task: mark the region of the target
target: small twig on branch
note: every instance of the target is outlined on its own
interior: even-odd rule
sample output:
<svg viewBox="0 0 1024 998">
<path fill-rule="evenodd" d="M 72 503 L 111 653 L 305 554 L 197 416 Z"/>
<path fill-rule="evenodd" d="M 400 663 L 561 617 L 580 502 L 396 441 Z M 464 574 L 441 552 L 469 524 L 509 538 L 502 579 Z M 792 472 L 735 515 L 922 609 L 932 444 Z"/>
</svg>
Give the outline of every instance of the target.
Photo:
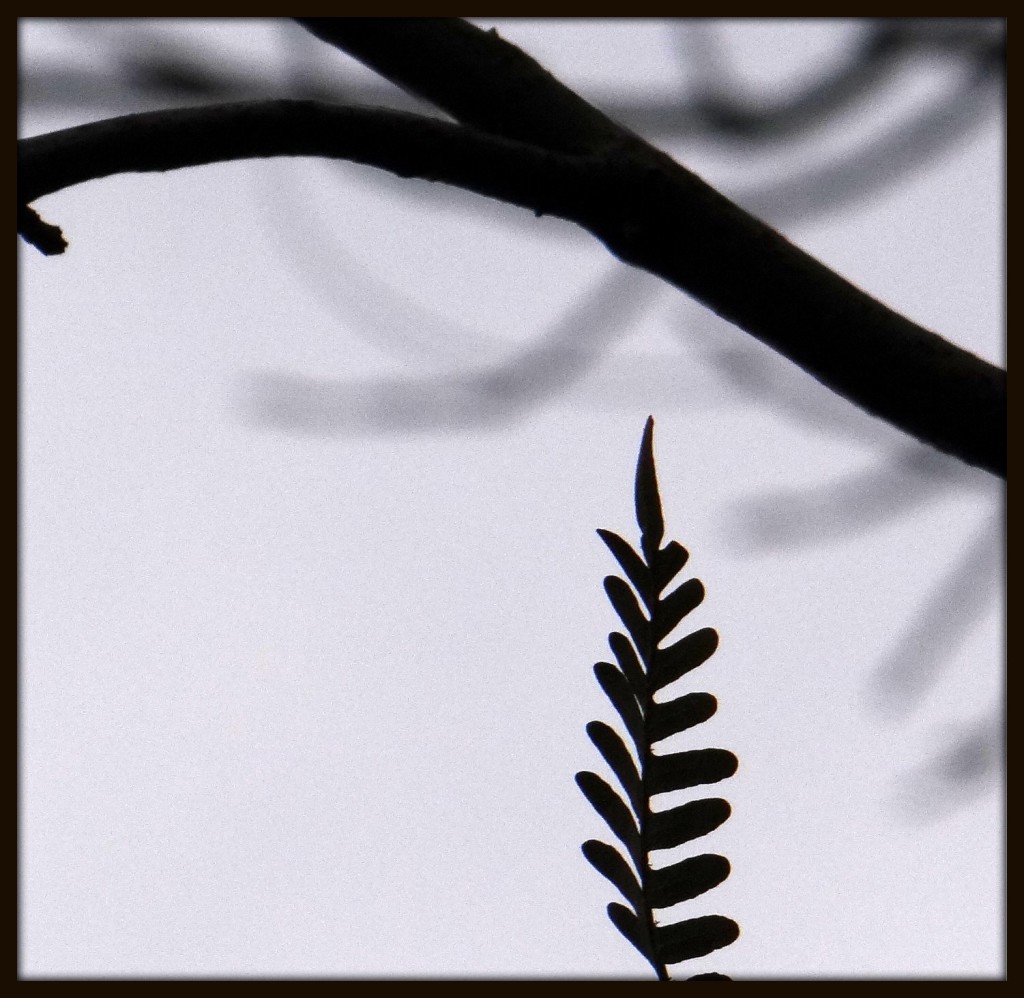
<svg viewBox="0 0 1024 998">
<path fill-rule="evenodd" d="M 62 231 L 59 227 L 46 222 L 35 210 L 28 205 L 19 203 L 18 210 L 17 231 L 25 240 L 38 249 L 45 255 L 58 255 L 64 252 L 68 245 Z"/>
</svg>

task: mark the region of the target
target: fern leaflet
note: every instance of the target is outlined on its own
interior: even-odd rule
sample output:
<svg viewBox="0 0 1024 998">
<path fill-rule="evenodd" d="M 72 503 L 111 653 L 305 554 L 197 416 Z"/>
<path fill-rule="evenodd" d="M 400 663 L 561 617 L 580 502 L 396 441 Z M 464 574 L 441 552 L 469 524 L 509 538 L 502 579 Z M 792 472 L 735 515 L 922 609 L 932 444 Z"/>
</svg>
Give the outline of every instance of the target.
<svg viewBox="0 0 1024 998">
<path fill-rule="evenodd" d="M 735 754 L 715 747 L 656 755 L 653 744 L 708 720 L 718 708 L 714 696 L 696 691 L 659 703 L 653 696 L 707 660 L 718 647 L 718 635 L 712 628 L 701 628 L 664 647 L 662 643 L 705 596 L 700 580 L 688 579 L 669 594 L 661 595 L 689 559 L 687 551 L 674 540 L 662 546 L 664 523 L 653 455 L 653 416 L 646 423 L 636 470 L 635 505 L 641 540 L 639 553 L 619 535 L 603 529 L 597 531 L 627 577 L 607 576 L 604 588 L 627 633 L 611 632 L 608 641 L 616 663 L 598 662 L 594 668 L 596 679 L 618 713 L 634 752 L 614 728 L 597 720 L 587 725 L 587 733 L 618 781 L 624 796 L 593 772 L 576 773 L 577 785 L 625 849 L 625 854 L 607 843 L 591 839 L 581 846 L 586 859 L 619 890 L 629 906 L 613 901 L 606 909 L 613 924 L 651 964 L 660 980 L 669 980 L 667 965 L 704 956 L 731 943 L 739 936 L 739 925 L 722 915 L 709 915 L 664 925 L 655 920 L 654 909 L 664 909 L 699 896 L 724 881 L 731 871 L 727 858 L 709 852 L 658 868 L 651 866 L 651 853 L 676 847 L 713 831 L 731 815 L 730 805 L 722 798 L 701 799 L 656 812 L 651 805 L 653 796 L 716 782 L 735 774 L 738 763 Z M 730 979 L 722 974 L 703 974 L 689 979 Z"/>
</svg>

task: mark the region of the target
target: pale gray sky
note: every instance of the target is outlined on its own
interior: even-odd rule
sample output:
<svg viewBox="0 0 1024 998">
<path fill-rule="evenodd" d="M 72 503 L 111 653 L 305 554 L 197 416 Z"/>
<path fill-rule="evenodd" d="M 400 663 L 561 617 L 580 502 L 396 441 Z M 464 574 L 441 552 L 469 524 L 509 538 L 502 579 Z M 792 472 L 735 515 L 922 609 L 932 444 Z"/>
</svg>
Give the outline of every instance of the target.
<svg viewBox="0 0 1024 998">
<path fill-rule="evenodd" d="M 42 215 L 65 228 L 69 252 L 49 259 L 21 243 L 21 971 L 23 976 L 648 977 L 651 971 L 605 916 L 616 891 L 580 855 L 580 843 L 609 833 L 572 782 L 576 770 L 606 771 L 583 729 L 594 718 L 619 723 L 591 673 L 617 623 L 601 583 L 616 567 L 593 530 L 605 526 L 633 540 L 632 475 L 644 420 L 652 413 L 668 535 L 685 545 L 708 597 L 685 623 L 719 630 L 720 650 L 679 686 L 714 692 L 720 709 L 686 744 L 730 748 L 741 760 L 735 778 L 689 795 L 728 797 L 733 818 L 679 853 L 722 852 L 734 867 L 725 883 L 665 919 L 719 912 L 741 924 L 737 943 L 673 970 L 677 978 L 714 969 L 738 977 L 990 977 L 1003 974 L 1003 777 L 982 764 L 978 779 L 949 783 L 950 768 L 992 758 L 1003 712 L 1002 484 L 935 454 L 849 407 L 741 332 L 651 276 L 630 271 L 568 224 L 353 166 L 284 160 L 100 180 L 40 200 Z M 964 112 L 971 125 L 911 167 L 894 153 L 855 194 L 842 171 L 884 134 L 899 137 L 954 85 L 964 61 L 921 52 L 855 110 L 776 144 L 725 143 L 698 131 L 650 135 L 683 162 L 778 223 L 790 238 L 896 309 L 988 359 L 1004 364 L 1003 263 L 1004 115 L 994 91 Z M 718 79 L 756 101 L 791 92 L 849 51 L 857 22 L 731 21 L 726 27 L 647 21 L 486 21 L 595 103 L 687 105 L 696 87 Z M 304 64 L 335 85 L 374 83 L 370 73 L 281 21 L 21 23 L 21 72 L 111 66 L 111 52 L 145 52 L 143 32 L 284 89 Z M 96 106 L 81 86 L 62 109 L 24 92 L 22 135 L 151 105 Z"/>
</svg>

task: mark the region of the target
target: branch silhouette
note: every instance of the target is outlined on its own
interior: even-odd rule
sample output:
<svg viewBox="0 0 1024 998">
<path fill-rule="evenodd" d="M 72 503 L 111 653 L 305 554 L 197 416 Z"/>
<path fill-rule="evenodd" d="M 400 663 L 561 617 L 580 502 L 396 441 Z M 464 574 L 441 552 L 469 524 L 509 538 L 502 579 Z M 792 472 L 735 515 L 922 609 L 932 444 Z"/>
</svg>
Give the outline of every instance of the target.
<svg viewBox="0 0 1024 998">
<path fill-rule="evenodd" d="M 1006 470 L 1006 372 L 885 307 L 717 192 L 701 179 L 584 101 L 513 45 L 466 22 L 450 19 L 300 19 L 305 28 L 456 119 L 456 125 L 421 115 L 303 101 L 273 100 L 128 115 L 19 141 L 19 233 L 47 254 L 62 252 L 62 233 L 28 206 L 38 198 L 88 180 L 126 172 L 162 171 L 237 159 L 277 156 L 317 156 L 350 160 L 408 177 L 430 179 L 573 222 L 599 238 L 618 259 L 657 275 L 776 350 L 844 398 L 932 446 L 1003 477 Z"/>
</svg>

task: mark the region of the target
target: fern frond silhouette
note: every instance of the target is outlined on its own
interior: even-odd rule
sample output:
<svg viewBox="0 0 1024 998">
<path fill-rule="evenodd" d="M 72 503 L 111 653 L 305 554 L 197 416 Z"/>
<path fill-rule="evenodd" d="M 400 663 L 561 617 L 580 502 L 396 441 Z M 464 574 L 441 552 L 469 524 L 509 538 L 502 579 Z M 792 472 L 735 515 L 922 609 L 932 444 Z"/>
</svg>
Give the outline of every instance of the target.
<svg viewBox="0 0 1024 998">
<path fill-rule="evenodd" d="M 654 695 L 706 661 L 718 647 L 718 635 L 711 627 L 697 630 L 664 647 L 660 646 L 686 615 L 702 602 L 705 590 L 699 579 L 689 579 L 665 597 L 661 595 L 688 560 L 688 551 L 672 539 L 663 548 L 664 523 L 653 453 L 653 417 L 647 418 L 635 478 L 636 519 L 641 532 L 640 554 L 618 534 L 600 528 L 598 532 L 629 580 L 609 575 L 604 581 L 605 590 L 627 633 L 612 632 L 608 639 L 616 664 L 602 661 L 593 666 L 597 680 L 616 709 L 635 748 L 635 760 L 622 737 L 611 727 L 597 720 L 587 725 L 587 733 L 620 783 L 626 799 L 592 771 L 575 774 L 580 789 L 624 847 L 632 866 L 616 847 L 591 839 L 581 846 L 586 859 L 620 891 L 631 907 L 613 901 L 606 909 L 613 924 L 653 966 L 659 980 L 670 980 L 666 966 L 706 955 L 733 942 L 740 935 L 738 923 L 722 915 L 709 915 L 668 924 L 656 922 L 654 912 L 697 897 L 721 883 L 731 872 L 727 858 L 708 852 L 659 868 L 651 867 L 651 853 L 679 846 L 717 829 L 731 814 L 730 803 L 718 797 L 698 800 L 655 812 L 650 803 L 656 795 L 720 781 L 734 774 L 739 763 L 734 753 L 713 747 L 658 755 L 653 744 L 708 720 L 718 708 L 714 695 L 696 691 L 659 703 Z M 731 978 L 714 973 L 697 975 L 688 980 Z"/>
</svg>

